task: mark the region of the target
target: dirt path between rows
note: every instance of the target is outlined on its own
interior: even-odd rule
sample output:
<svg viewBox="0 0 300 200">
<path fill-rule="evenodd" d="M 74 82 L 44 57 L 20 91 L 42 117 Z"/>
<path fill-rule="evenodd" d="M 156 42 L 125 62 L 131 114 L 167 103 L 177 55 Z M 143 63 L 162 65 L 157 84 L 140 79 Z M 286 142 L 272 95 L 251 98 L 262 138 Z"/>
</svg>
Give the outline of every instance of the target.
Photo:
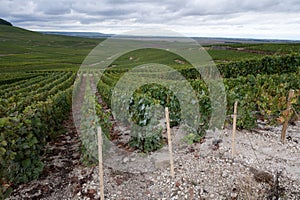
<svg viewBox="0 0 300 200">
<path fill-rule="evenodd" d="M 276 198 L 276 194 L 281 199 L 300 199 L 300 145 L 300 122 L 288 129 L 288 139 L 285 145 L 280 143 L 280 127 L 273 127 L 267 130 L 258 130 L 258 132 L 237 131 L 237 153 L 235 158 L 231 159 L 231 130 L 224 130 L 208 133 L 204 143 L 190 145 L 180 142 L 174 144 L 175 178 L 170 178 L 168 165 L 153 172 L 136 174 L 115 170 L 106 166 L 104 171 L 105 183 L 105 193 L 106 199 L 269 199 Z M 19 186 L 14 191 L 9 199 L 47 199 L 51 200 L 66 199 L 99 199 L 98 178 L 97 167 L 93 166 L 87 167 L 81 164 L 79 160 L 80 143 L 74 127 L 67 124 L 72 124 L 72 121 L 66 121 L 67 134 L 61 136 L 54 142 L 48 144 L 50 151 L 45 158 L 46 167 L 41 177 L 37 180 Z M 259 172 L 264 172 L 262 176 L 272 175 L 273 181 L 259 179 Z M 172 130 L 175 138 L 184 132 L 175 126 Z M 278 180 L 278 184 L 274 185 L 277 172 L 281 173 Z M 123 162 L 135 162 L 131 158 Z M 168 151 L 165 146 L 160 152 Z M 216 143 L 216 138 L 222 142 Z"/>
</svg>

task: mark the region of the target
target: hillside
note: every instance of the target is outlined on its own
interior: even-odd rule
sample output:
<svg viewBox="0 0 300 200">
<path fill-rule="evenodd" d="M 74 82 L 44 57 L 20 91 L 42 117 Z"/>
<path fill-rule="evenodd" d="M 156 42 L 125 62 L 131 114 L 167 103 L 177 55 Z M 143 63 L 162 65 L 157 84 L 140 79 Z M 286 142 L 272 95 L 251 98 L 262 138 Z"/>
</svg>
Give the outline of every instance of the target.
<svg viewBox="0 0 300 200">
<path fill-rule="evenodd" d="M 0 18 L 0 25 L 4 25 L 11 26 L 13 25 L 9 22 Z"/>
<path fill-rule="evenodd" d="M 40 31 L 40 33 L 47 34 L 63 35 L 68 36 L 72 36 L 88 38 L 106 38 L 114 36 L 111 34 L 106 34 L 95 32 L 74 32 L 58 31 Z"/>
<path fill-rule="evenodd" d="M 41 70 L 52 71 L 62 71 L 67 70 L 76 71 L 79 67 L 84 59 L 92 49 L 106 38 L 90 38 L 76 37 L 61 35 L 46 34 L 27 30 L 12 26 L 1 26 L 0 33 L 0 53 L 1 57 L 0 62 L 0 69 L 2 73 L 8 72 Z M 292 43 L 276 44 L 227 44 L 225 50 L 214 49 L 209 46 L 205 47 L 212 58 L 216 63 L 234 61 L 239 60 L 260 58 L 266 54 L 283 53 L 287 53 L 293 51 L 299 51 L 300 43 Z M 173 62 L 172 57 L 167 57 L 170 61 Z"/>
<path fill-rule="evenodd" d="M 77 70 L 85 57 L 95 46 L 104 39 L 94 39 L 55 35 L 47 35 L 11 26 L 2 26 L 0 30 L 0 53 L 1 57 L 0 62 L 0 66 L 1 72 L 7 72 L 39 70 Z"/>
</svg>

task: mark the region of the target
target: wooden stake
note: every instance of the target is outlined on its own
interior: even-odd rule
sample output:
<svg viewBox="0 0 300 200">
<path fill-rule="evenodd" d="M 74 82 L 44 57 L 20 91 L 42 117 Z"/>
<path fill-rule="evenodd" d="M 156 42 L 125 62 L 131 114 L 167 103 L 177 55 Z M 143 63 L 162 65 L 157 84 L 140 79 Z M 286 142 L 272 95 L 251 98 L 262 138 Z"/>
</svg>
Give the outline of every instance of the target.
<svg viewBox="0 0 300 200">
<path fill-rule="evenodd" d="M 170 163 L 170 168 L 172 179 L 174 176 L 174 163 L 173 158 L 172 145 L 171 136 L 170 125 L 169 112 L 167 106 L 165 109 L 166 122 L 167 126 L 168 145 L 169 147 Z"/>
<path fill-rule="evenodd" d="M 238 103 L 239 102 L 235 101 L 234 106 L 233 121 L 232 137 L 232 157 L 234 157 L 236 149 L 235 148 L 235 141 L 236 127 L 237 111 L 237 107 Z"/>
<path fill-rule="evenodd" d="M 285 143 L 286 133 L 286 132 L 288 125 L 290 115 L 291 105 L 291 101 L 294 95 L 294 90 L 290 90 L 289 93 L 287 104 L 287 108 L 284 114 L 285 116 L 285 122 L 284 122 L 281 134 L 281 142 L 284 143 Z"/>
<path fill-rule="evenodd" d="M 100 199 L 103 200 L 104 200 L 104 181 L 103 170 L 102 149 L 102 132 L 101 127 L 98 127 L 97 131 L 98 133 L 98 153 L 99 169 L 99 173 L 100 189 Z"/>
</svg>

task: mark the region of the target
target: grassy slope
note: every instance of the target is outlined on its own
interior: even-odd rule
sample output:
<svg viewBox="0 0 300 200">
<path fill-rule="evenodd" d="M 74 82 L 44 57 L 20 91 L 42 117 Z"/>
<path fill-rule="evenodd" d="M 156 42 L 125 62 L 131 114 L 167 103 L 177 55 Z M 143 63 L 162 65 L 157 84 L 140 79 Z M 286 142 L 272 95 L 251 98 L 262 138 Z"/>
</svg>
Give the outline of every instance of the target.
<svg viewBox="0 0 300 200">
<path fill-rule="evenodd" d="M 44 35 L 40 33 L 30 31 L 15 27 L 5 26 L 0 26 L 0 72 L 15 72 L 39 70 L 44 70 L 48 71 L 53 70 L 77 70 L 84 59 L 90 51 L 104 39 L 95 39 L 72 37 L 57 35 Z M 154 61 L 158 61 L 163 64 L 184 67 L 174 61 L 178 56 L 170 54 L 167 52 L 148 50 L 139 50 L 141 51 L 131 52 L 125 56 L 121 56 L 115 63 L 117 66 L 128 67 L 136 66 L 143 63 L 150 63 Z M 259 53 L 251 52 L 243 52 L 232 50 L 214 50 L 208 49 L 207 51 L 216 62 L 224 62 L 261 57 L 264 56 Z M 256 50 L 265 51 L 273 53 L 283 52 L 298 51 L 299 53 L 300 44 L 232 44 L 226 46 L 231 46 L 235 48 L 239 47 L 243 47 L 250 50 Z M 135 60 L 128 60 L 132 56 Z"/>
<path fill-rule="evenodd" d="M 83 38 L 52 35 L 45 35 L 38 33 L 18 28 L 17 27 L 1 26 L 0 29 L 0 68 L 1 72 L 7 72 L 39 70 L 77 70 L 85 57 L 102 39 L 93 39 Z"/>
<path fill-rule="evenodd" d="M 229 50 L 210 49 L 210 45 L 204 47 L 207 52 L 211 57 L 215 63 L 221 63 L 233 61 L 237 61 L 253 59 L 261 58 L 267 55 L 279 54 L 278 49 L 282 49 L 281 54 L 296 52 L 300 50 L 300 44 L 291 43 L 293 44 L 237 44 L 227 44 L 224 46 L 229 46 L 233 48 Z M 185 61 L 185 59 L 168 51 L 164 51 L 159 49 L 142 49 L 130 52 L 121 56 L 112 63 L 114 69 L 121 68 L 130 68 L 144 64 L 149 63 L 158 63 L 171 66 L 177 69 L 186 68 L 190 66 L 186 64 L 181 64 L 175 61 L 176 60 Z M 240 52 L 237 48 L 244 48 L 245 50 Z"/>
<path fill-rule="evenodd" d="M 113 65 L 116 65 L 116 67 L 126 68 L 130 68 L 138 66 L 145 64 L 153 63 L 157 63 L 169 66 L 171 66 L 178 69 L 183 67 L 183 68 L 187 66 L 186 64 L 180 64 L 174 61 L 178 59 L 179 60 L 184 61 L 186 60 L 177 55 L 170 52 L 159 49 L 142 49 L 140 50 L 136 50 L 128 53 L 121 56 L 115 61 L 114 60 Z M 129 60 L 131 56 L 132 60 Z"/>
<path fill-rule="evenodd" d="M 233 50 L 209 50 L 211 49 L 207 50 L 207 51 L 217 64 L 218 63 L 223 62 L 236 61 L 246 59 L 251 59 L 260 58 L 264 56 L 261 54 L 246 52 L 239 51 Z"/>
</svg>

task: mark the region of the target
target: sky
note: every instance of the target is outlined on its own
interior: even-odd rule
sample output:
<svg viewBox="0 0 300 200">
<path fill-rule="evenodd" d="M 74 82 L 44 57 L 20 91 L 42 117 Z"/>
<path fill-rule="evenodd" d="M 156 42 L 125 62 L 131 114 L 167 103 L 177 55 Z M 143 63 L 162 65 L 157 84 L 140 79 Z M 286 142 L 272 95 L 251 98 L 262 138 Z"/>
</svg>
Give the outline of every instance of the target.
<svg viewBox="0 0 300 200">
<path fill-rule="evenodd" d="M 300 0 L 187 0 L 183 1 L 165 0 L 154 0 L 150 1 L 146 0 L 0 0 L 0 17 L 12 23 L 16 26 L 32 30 L 41 31 L 73 31 L 96 32 L 111 34 L 118 34 L 143 28 L 152 28 L 172 30 L 186 36 L 211 37 L 255 38 L 266 39 L 295 39 L 300 40 Z"/>
</svg>

